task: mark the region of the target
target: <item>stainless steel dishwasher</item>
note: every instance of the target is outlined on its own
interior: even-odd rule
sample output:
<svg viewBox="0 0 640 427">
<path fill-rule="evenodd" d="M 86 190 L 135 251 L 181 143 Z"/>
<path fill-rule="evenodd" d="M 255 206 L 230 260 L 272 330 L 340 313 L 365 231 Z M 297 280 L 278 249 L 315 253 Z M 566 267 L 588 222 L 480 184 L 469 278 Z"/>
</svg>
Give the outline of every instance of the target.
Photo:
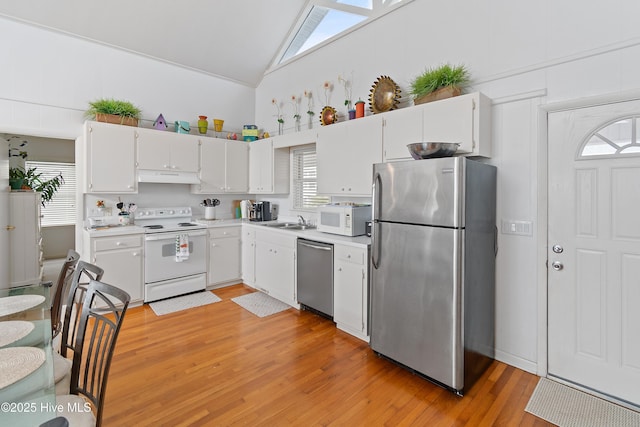
<svg viewBox="0 0 640 427">
<path fill-rule="evenodd" d="M 297 291 L 298 301 L 304 309 L 318 313 L 326 317 L 333 318 L 333 244 L 330 244 L 299 238 L 297 240 Z"/>
</svg>

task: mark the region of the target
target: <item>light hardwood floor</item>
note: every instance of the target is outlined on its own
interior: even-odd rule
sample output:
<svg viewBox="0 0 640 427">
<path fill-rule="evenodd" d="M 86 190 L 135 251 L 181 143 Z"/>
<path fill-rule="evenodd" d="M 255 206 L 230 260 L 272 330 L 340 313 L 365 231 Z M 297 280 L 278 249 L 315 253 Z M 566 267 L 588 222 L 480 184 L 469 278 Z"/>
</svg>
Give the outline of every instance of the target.
<svg viewBox="0 0 640 427">
<path fill-rule="evenodd" d="M 495 361 L 483 376 L 463 397 L 459 397 L 375 355 L 367 344 L 337 329 L 331 321 L 310 313 L 293 309 L 263 318 L 258 318 L 234 303 L 230 298 L 254 291 L 242 284 L 213 291 L 224 301 L 158 317 L 148 306 L 132 308 L 126 314 L 111 367 L 104 410 L 103 426 L 222 426 L 237 425 L 260 426 L 382 426 L 544 426 L 551 425 L 523 411 L 538 380 L 534 375 Z"/>
</svg>

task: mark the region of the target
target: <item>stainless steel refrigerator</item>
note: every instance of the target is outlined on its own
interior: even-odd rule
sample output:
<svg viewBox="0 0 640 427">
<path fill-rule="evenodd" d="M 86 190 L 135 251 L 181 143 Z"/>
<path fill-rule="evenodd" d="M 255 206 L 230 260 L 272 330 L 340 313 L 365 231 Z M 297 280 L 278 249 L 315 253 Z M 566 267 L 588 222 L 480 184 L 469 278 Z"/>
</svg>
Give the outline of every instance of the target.
<svg viewBox="0 0 640 427">
<path fill-rule="evenodd" d="M 377 353 L 395 361 L 439 384 L 461 394 L 481 375 L 494 357 L 494 308 L 495 256 L 497 251 L 496 206 L 496 167 L 463 157 L 443 158 L 376 164 L 373 169 L 373 211 L 371 265 L 371 347 Z"/>
</svg>

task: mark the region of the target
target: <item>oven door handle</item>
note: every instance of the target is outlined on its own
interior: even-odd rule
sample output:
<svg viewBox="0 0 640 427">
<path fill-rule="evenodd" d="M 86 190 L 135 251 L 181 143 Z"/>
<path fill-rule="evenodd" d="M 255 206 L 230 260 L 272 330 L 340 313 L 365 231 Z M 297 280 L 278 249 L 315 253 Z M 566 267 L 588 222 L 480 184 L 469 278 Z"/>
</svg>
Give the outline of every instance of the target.
<svg viewBox="0 0 640 427">
<path fill-rule="evenodd" d="M 204 230 L 200 231 L 192 231 L 184 233 L 179 232 L 159 233 L 155 234 L 145 235 L 145 241 L 154 241 L 175 240 L 177 235 L 178 236 L 182 234 L 186 234 L 189 238 L 201 236 L 206 236 L 207 232 L 208 231 Z"/>
</svg>

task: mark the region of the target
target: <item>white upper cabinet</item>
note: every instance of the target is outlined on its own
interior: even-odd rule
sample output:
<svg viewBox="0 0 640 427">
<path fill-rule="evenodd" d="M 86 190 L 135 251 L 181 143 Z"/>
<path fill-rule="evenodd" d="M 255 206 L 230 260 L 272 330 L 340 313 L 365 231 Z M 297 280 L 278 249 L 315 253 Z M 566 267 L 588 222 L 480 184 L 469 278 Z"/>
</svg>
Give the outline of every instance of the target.
<svg viewBox="0 0 640 427">
<path fill-rule="evenodd" d="M 406 160 L 412 158 L 407 148 L 407 144 L 419 142 L 423 142 L 423 112 L 421 108 L 406 108 L 385 113 L 383 127 L 383 153 L 384 161 L 397 160 Z"/>
<path fill-rule="evenodd" d="M 249 149 L 246 142 L 208 138 L 202 138 L 200 146 L 200 184 L 192 185 L 192 193 L 246 193 L 249 188 Z"/>
<path fill-rule="evenodd" d="M 86 175 L 84 193 L 137 193 L 135 158 L 136 140 L 138 129 L 134 127 L 96 122 L 86 122 L 84 126 L 84 144 L 79 144 L 78 150 L 86 159 Z"/>
<path fill-rule="evenodd" d="M 491 157 L 491 100 L 481 93 L 477 92 L 394 111 L 385 114 L 384 122 L 383 147 L 385 161 L 402 160 L 411 158 L 406 145 L 411 143 L 422 142 L 439 142 L 460 143 L 457 154 L 487 157 Z"/>
<path fill-rule="evenodd" d="M 239 141 L 227 141 L 225 157 L 226 159 L 226 192 L 241 193 L 247 193 L 249 188 L 249 147 L 247 143 Z"/>
<path fill-rule="evenodd" d="M 163 171 L 186 172 L 198 172 L 199 162 L 199 138 L 196 136 L 149 129 L 138 128 L 138 150 L 137 157 L 138 169 Z"/>
<path fill-rule="evenodd" d="M 249 193 L 264 194 L 285 194 L 289 192 L 289 184 L 290 180 L 289 171 L 289 152 L 288 148 L 282 148 L 274 149 L 272 139 L 268 139 L 260 140 L 250 143 L 249 160 L 250 169 L 249 172 Z"/>
<path fill-rule="evenodd" d="M 377 115 L 325 126 L 318 130 L 318 140 L 316 145 L 318 193 L 330 195 L 371 196 L 371 188 L 372 165 L 382 162 L 382 116 Z"/>
</svg>

